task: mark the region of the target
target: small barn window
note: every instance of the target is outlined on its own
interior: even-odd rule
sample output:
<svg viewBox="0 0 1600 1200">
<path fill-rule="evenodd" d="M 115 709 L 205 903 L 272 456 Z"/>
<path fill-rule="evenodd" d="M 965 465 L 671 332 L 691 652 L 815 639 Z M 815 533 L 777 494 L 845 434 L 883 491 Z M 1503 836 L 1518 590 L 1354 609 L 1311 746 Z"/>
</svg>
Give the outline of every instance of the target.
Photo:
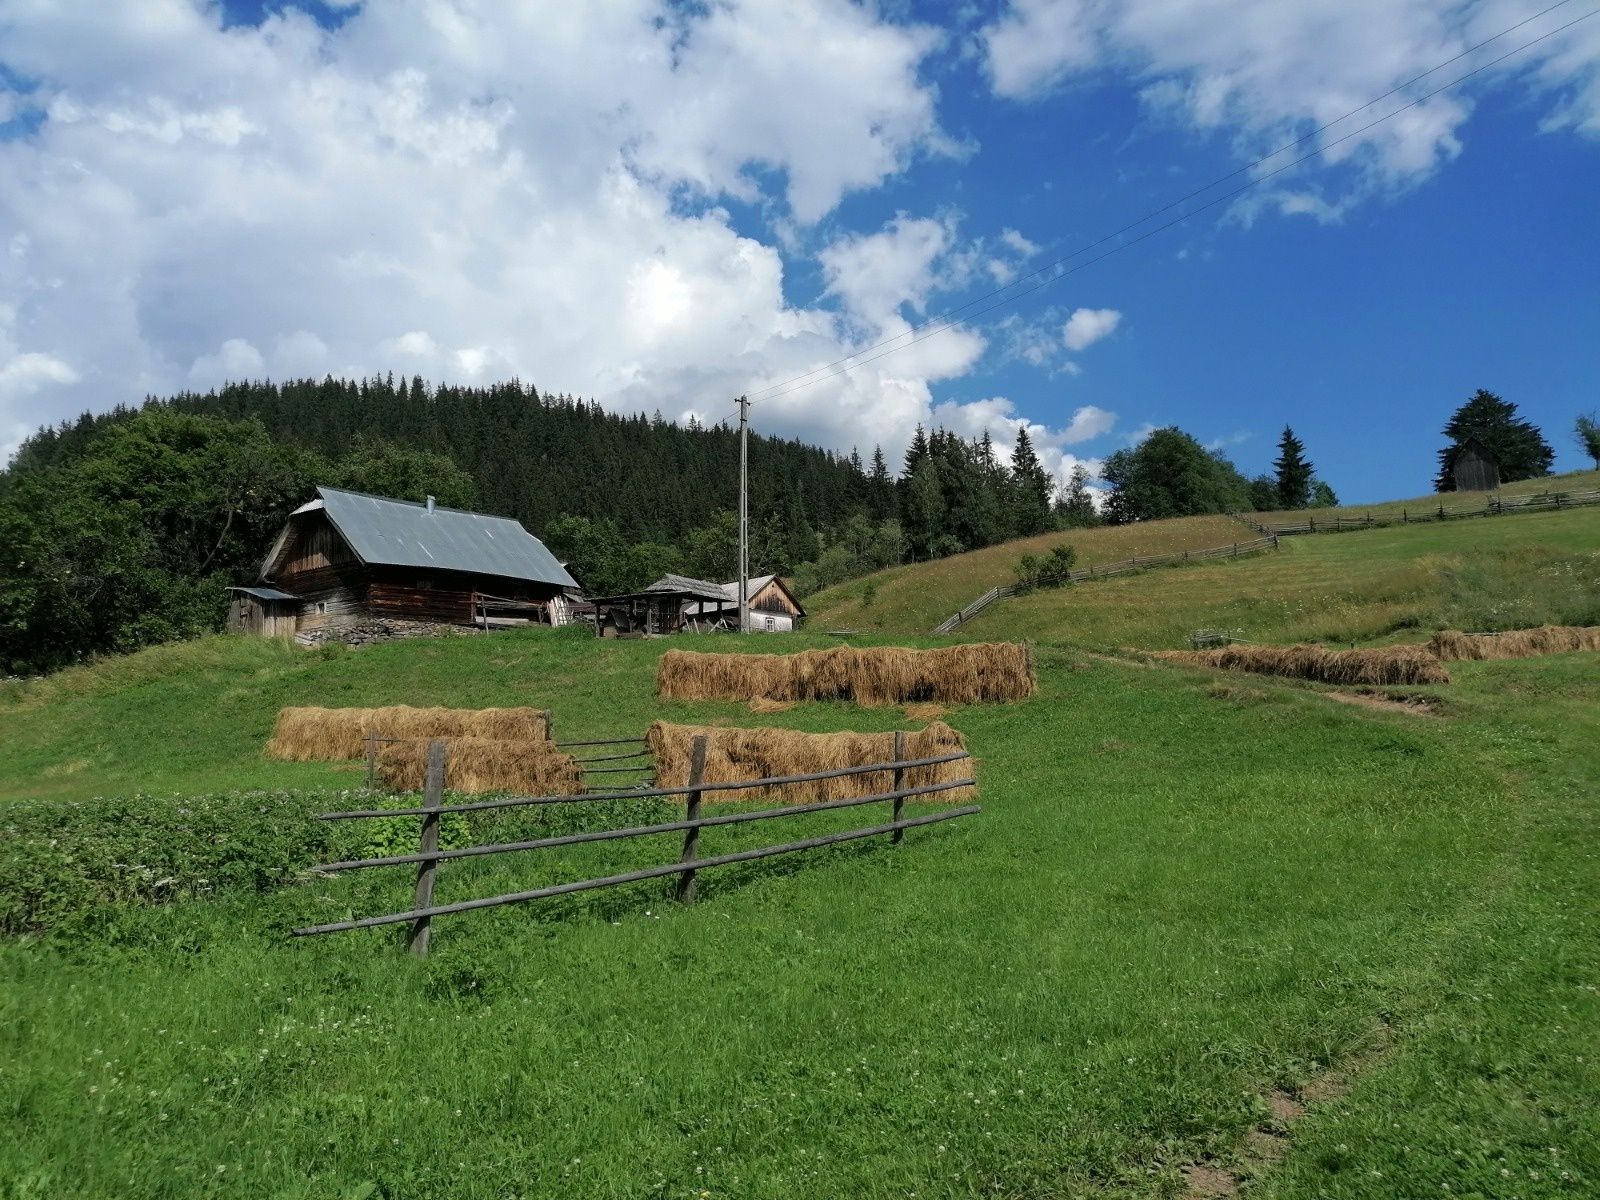
<svg viewBox="0 0 1600 1200">
<path fill-rule="evenodd" d="M 315 601 L 315 611 L 318 615 L 327 613 L 327 602 L 324 600 Z"/>
<path fill-rule="evenodd" d="M 765 618 L 765 627 L 766 631 L 776 631 L 776 621 L 774 617 L 769 616 Z"/>
</svg>

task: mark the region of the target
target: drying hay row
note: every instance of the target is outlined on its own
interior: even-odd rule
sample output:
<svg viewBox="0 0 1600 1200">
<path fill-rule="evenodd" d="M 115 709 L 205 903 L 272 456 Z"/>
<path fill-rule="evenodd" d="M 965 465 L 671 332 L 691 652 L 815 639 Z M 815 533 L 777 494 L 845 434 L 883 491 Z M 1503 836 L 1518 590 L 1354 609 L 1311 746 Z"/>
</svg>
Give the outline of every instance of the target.
<svg viewBox="0 0 1600 1200">
<path fill-rule="evenodd" d="M 476 737 L 509 741 L 548 742 L 550 737 L 548 712 L 530 707 L 469 709 L 399 706 L 372 708 L 287 707 L 281 710 L 266 753 L 271 757 L 293 761 L 325 761 L 365 757 L 367 737 L 421 739 L 457 737 Z"/>
<path fill-rule="evenodd" d="M 849 732 L 812 734 L 782 729 L 703 727 L 657 723 L 650 725 L 646 740 L 655 762 L 658 786 L 681 787 L 689 784 L 693 739 L 704 734 L 708 742 L 703 781 L 715 783 L 804 774 L 894 760 L 894 734 Z M 786 805 L 863 796 L 893 790 L 893 771 L 882 771 L 774 787 L 707 793 L 708 802 L 762 801 Z M 966 749 L 962 734 L 936 721 L 920 731 L 909 732 L 905 738 L 905 759 L 927 758 Z M 971 758 L 909 769 L 905 773 L 905 787 L 916 787 L 971 777 Z M 967 787 L 929 794 L 928 799 L 941 802 L 970 800 L 976 789 Z"/>
<path fill-rule="evenodd" d="M 584 791 L 582 771 L 575 758 L 559 751 L 548 741 L 508 740 L 471 736 L 445 738 L 445 787 L 458 792 L 473 793 L 508 791 L 536 795 L 576 795 Z M 377 754 L 377 771 L 380 781 L 389 788 L 410 791 L 420 790 L 424 787 L 428 741 L 409 741 L 383 744 Z"/>
<path fill-rule="evenodd" d="M 1428 646 L 1439 659 L 1446 661 L 1471 661 L 1531 657 L 1540 655 L 1587 650 L 1600 650 L 1600 627 L 1553 626 L 1547 625 L 1538 628 L 1500 633 L 1470 634 L 1454 631 L 1436 632 Z"/>
<path fill-rule="evenodd" d="M 1399 646 L 1350 650 L 1330 650 L 1319 646 L 1301 645 L 1286 647 L 1234 645 L 1203 651 L 1160 651 L 1153 654 L 1164 661 L 1320 681 L 1325 683 L 1382 685 L 1448 683 L 1450 677 L 1440 660 L 1422 646 Z"/>
<path fill-rule="evenodd" d="M 781 655 L 668 651 L 660 660 L 657 683 L 660 696 L 682 699 L 797 701 L 850 700 L 866 706 L 924 702 L 956 704 L 1021 700 L 1033 694 L 1034 685 L 1027 648 L 1016 643 L 959 645 L 925 650 L 896 647 L 840 647 Z"/>
</svg>

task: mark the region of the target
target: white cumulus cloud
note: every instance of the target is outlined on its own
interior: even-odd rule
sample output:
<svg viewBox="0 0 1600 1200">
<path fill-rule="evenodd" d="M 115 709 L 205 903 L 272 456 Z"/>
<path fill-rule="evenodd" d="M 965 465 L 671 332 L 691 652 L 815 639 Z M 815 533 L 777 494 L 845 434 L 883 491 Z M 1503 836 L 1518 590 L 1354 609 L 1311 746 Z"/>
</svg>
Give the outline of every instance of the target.
<svg viewBox="0 0 1600 1200">
<path fill-rule="evenodd" d="M 1114 333 L 1120 324 L 1123 314 L 1118 310 L 1106 308 L 1102 309 L 1078 308 L 1070 316 L 1062 328 L 1062 339 L 1068 349 L 1075 352 L 1081 351 Z"/>
<path fill-rule="evenodd" d="M 720 417 L 740 393 L 756 394 L 910 330 L 936 297 L 1000 260 L 1013 270 L 1034 248 L 1021 234 L 1001 231 L 992 255 L 951 216 L 904 215 L 873 231 L 826 224 L 849 194 L 879 187 L 919 157 L 965 153 L 940 128 L 926 62 L 943 44 L 941 32 L 852 0 L 726 0 L 706 6 L 639 0 L 586 4 L 427 0 L 354 6 L 335 30 L 288 6 L 258 25 L 224 27 L 221 7 L 201 0 L 150 0 L 134 5 L 0 4 L 0 78 L 29 80 L 28 93 L 6 92 L 5 107 L 25 118 L 0 139 L 0 229 L 12 231 L 0 263 L 0 368 L 13 373 L 0 393 L 0 443 L 41 422 L 228 378 L 387 372 L 474 383 L 511 376 L 620 409 Z M 970 371 L 986 348 L 982 335 L 960 329 L 800 391 L 767 393 L 754 410 L 758 429 L 845 449 L 879 443 L 893 457 L 917 423 L 933 421 L 935 383 Z M 796 303 L 787 295 L 783 250 L 802 255 L 818 236 L 826 302 Z M 722 204 L 756 204 L 772 237 L 751 236 Z M 51 375 L 22 353 L 21 328 L 30 351 L 71 367 Z"/>
<path fill-rule="evenodd" d="M 1068 79 L 1110 66 L 1135 74 L 1149 110 L 1230 139 L 1241 158 L 1252 159 L 1322 126 L 1549 7 L 1543 0 L 1155 0 L 1010 0 L 979 38 L 994 91 L 1022 101 L 1048 92 Z M 1309 175 L 1321 164 L 1352 164 L 1358 173 L 1343 189 L 1355 198 L 1422 178 L 1459 153 L 1475 90 L 1512 78 L 1528 81 L 1547 106 L 1546 128 L 1571 128 L 1600 137 L 1600 21 L 1586 21 L 1485 72 L 1470 87 L 1432 97 L 1390 120 L 1333 147 L 1320 159 L 1283 176 Z M 1324 145 L 1581 14 L 1577 9 L 1549 13 L 1445 68 L 1402 95 L 1336 126 L 1320 139 Z M 1284 208 L 1323 220 L 1336 218 L 1340 197 L 1312 197 L 1302 189 L 1285 193 Z M 1309 147 L 1269 160 L 1264 170 L 1286 165 Z"/>
</svg>

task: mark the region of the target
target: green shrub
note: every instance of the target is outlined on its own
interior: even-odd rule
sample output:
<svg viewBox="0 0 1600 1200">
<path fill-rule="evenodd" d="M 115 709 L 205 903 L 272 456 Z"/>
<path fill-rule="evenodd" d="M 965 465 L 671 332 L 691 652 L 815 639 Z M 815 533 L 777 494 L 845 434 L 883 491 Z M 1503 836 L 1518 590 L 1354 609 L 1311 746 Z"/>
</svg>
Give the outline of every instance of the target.
<svg viewBox="0 0 1600 1200">
<path fill-rule="evenodd" d="M 299 879 L 313 863 L 360 848 L 348 826 L 311 819 L 343 796 L 286 792 L 236 792 L 223 794 L 161 799 L 143 796 L 72 801 L 21 801 L 6 806 L 0 816 L 0 935 L 42 931 L 79 912 L 103 904 L 151 904 L 205 896 L 224 891 L 263 891 Z"/>
<path fill-rule="evenodd" d="M 305 880 L 316 863 L 416 852 L 421 820 L 416 816 L 331 822 L 315 821 L 317 812 L 372 806 L 372 795 L 364 792 L 235 792 L 179 798 L 99 798 L 81 802 L 21 801 L 5 807 L 0 824 L 0 937 L 43 932 L 100 906 L 159 904 L 229 893 L 263 892 Z M 439 847 L 451 849 L 487 842 L 515 841 L 670 821 L 678 810 L 664 799 L 640 798 L 443 815 Z M 390 796 L 381 806 L 416 807 L 417 795 Z"/>
<path fill-rule="evenodd" d="M 1069 545 L 1060 545 L 1042 557 L 1026 553 L 1021 557 L 1015 569 L 1016 579 L 1015 590 L 1017 594 L 1026 594 L 1037 588 L 1058 588 L 1068 583 L 1075 560 L 1075 549 Z"/>
</svg>

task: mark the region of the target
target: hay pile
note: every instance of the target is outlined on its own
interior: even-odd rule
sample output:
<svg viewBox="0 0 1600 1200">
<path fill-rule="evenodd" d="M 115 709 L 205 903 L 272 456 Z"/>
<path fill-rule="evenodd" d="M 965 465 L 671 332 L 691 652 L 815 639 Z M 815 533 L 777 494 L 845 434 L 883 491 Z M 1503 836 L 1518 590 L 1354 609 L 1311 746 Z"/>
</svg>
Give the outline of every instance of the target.
<svg viewBox="0 0 1600 1200">
<path fill-rule="evenodd" d="M 551 742 L 539 740 L 508 740 L 471 736 L 445 738 L 445 785 L 447 789 L 469 793 L 509 791 L 533 795 L 557 795 L 580 794 L 583 790 L 582 770 L 574 758 L 557 750 Z M 379 780 L 390 788 L 413 791 L 424 787 L 428 741 L 387 743 L 379 747 L 377 769 Z"/>
<path fill-rule="evenodd" d="M 955 704 L 1020 700 L 1032 695 L 1034 686 L 1027 648 L 1017 643 L 959 645 L 925 650 L 896 647 L 839 647 L 781 655 L 668 651 L 660 660 L 657 683 L 660 696 L 684 699 L 766 700 L 779 701 L 850 700 L 866 706 L 924 702 Z"/>
<path fill-rule="evenodd" d="M 709 738 L 703 780 L 713 783 L 802 774 L 894 760 L 894 733 L 846 733 L 811 734 L 781 729 L 683 726 L 658 722 L 651 724 L 645 741 L 655 760 L 657 782 L 660 787 L 680 787 L 689 784 L 693 738 L 704 733 Z M 893 790 L 892 771 L 883 771 L 768 788 L 706 793 L 707 802 L 759 801 L 796 804 L 861 796 Z M 905 758 L 931 757 L 966 749 L 962 734 L 936 721 L 920 731 L 906 733 Z M 907 769 L 905 786 L 914 787 L 971 777 L 972 759 Z M 928 800 L 953 802 L 970 800 L 976 789 L 967 787 L 929 794 Z"/>
<path fill-rule="evenodd" d="M 1333 650 L 1311 645 L 1283 647 L 1234 645 L 1205 651 L 1159 651 L 1153 656 L 1166 661 L 1313 680 L 1327 683 L 1380 685 L 1446 683 L 1450 678 L 1442 662 L 1423 646 L 1399 646 L 1351 650 Z"/>
<path fill-rule="evenodd" d="M 1600 650 L 1600 627 L 1553 626 L 1548 625 L 1532 629 L 1490 634 L 1470 634 L 1454 631 L 1442 631 L 1435 633 L 1428 648 L 1440 659 L 1446 661 L 1475 661 L 1526 657 L 1585 650 Z"/>
<path fill-rule="evenodd" d="M 550 740 L 549 716 L 545 711 L 529 707 L 472 709 L 424 708 L 401 705 L 375 708 L 286 707 L 279 712 L 273 737 L 267 746 L 267 756 L 294 761 L 317 761 L 364 758 L 366 751 L 366 737 L 424 739 L 467 736 L 512 741 L 543 742 Z"/>
</svg>

